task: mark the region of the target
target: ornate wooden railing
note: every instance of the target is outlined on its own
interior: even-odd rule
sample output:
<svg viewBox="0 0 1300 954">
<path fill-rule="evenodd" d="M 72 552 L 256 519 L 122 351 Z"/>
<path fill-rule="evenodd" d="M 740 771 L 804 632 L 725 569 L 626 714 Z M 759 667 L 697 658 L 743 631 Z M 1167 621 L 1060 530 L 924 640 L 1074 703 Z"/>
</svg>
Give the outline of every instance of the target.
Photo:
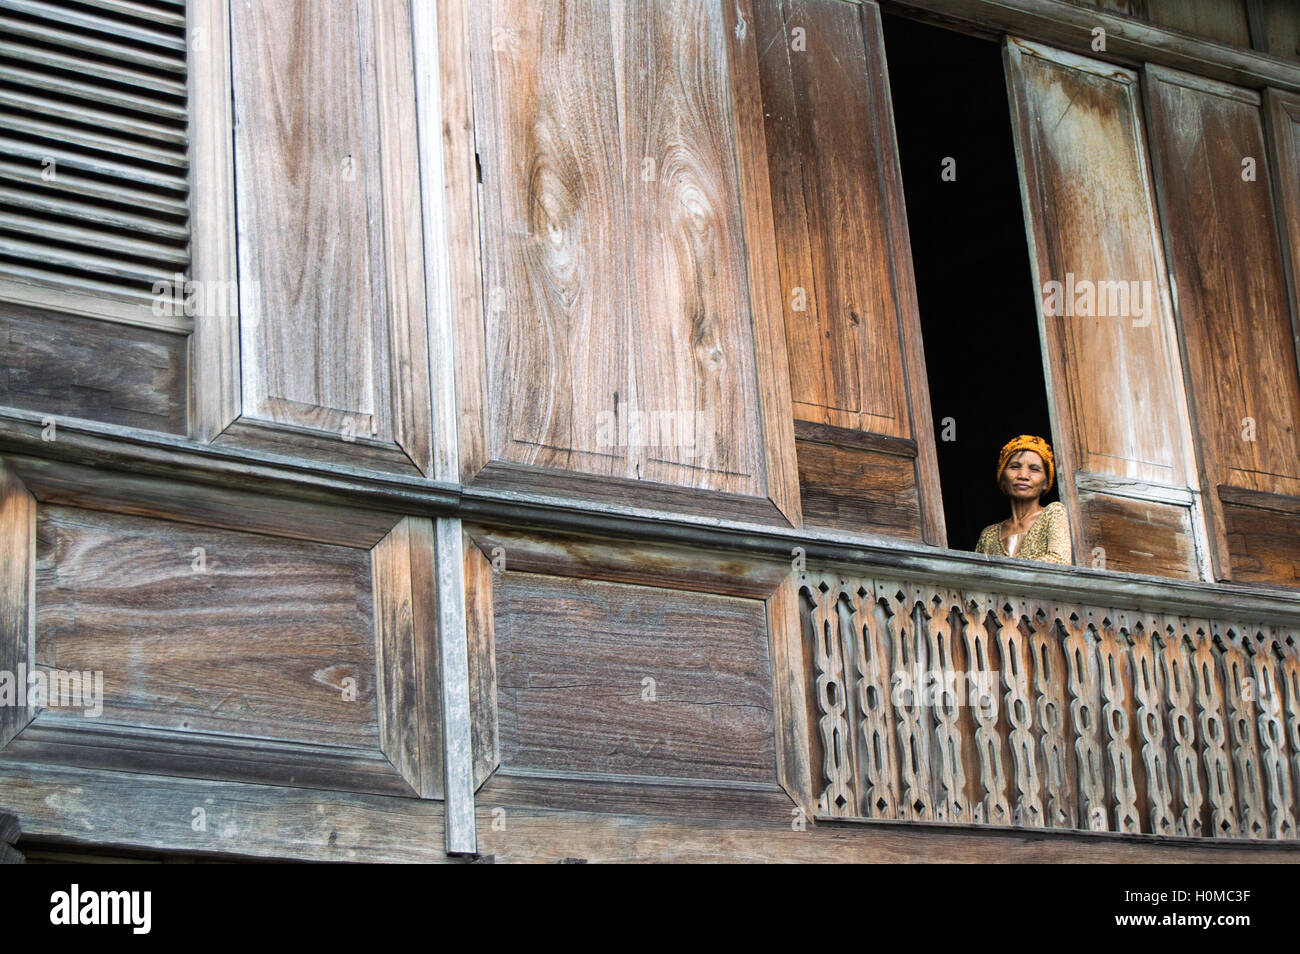
<svg viewBox="0 0 1300 954">
<path fill-rule="evenodd" d="M 1300 630 L 1234 618 L 1189 618 L 892 580 L 809 572 L 801 578 L 801 613 L 814 681 L 813 760 L 819 815 L 1219 838 L 1295 839 L 1300 770 Z"/>
</svg>

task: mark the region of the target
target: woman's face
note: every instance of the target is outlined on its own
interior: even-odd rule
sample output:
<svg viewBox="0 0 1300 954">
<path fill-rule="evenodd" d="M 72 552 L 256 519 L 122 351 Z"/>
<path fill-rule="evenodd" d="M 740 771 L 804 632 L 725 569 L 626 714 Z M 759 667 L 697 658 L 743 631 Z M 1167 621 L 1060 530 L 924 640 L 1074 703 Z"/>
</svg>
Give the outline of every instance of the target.
<svg viewBox="0 0 1300 954">
<path fill-rule="evenodd" d="M 1047 473 L 1043 459 L 1037 452 L 1029 450 L 1021 450 L 1012 455 L 1004 469 L 1001 480 L 1001 488 L 1004 494 L 1014 500 L 1034 501 L 1045 492 L 1047 484 Z"/>
</svg>

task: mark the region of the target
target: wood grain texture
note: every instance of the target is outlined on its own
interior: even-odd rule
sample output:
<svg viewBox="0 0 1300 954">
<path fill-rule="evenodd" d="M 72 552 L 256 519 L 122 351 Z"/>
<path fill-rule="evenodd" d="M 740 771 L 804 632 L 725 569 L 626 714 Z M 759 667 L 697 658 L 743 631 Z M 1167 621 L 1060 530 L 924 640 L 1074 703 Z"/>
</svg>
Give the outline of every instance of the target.
<svg viewBox="0 0 1300 954">
<path fill-rule="evenodd" d="M 873 114 L 890 106 L 879 98 L 884 54 L 866 47 L 860 8 L 838 0 L 787 0 L 759 5 L 756 17 L 768 144 L 791 373 L 792 400 L 801 419 L 900 437 L 912 437 L 904 391 L 903 356 L 898 346 L 900 317 L 893 290 L 897 265 L 891 262 L 885 191 L 891 184 L 881 165 L 895 161 L 892 142 L 874 137 Z M 807 50 L 791 50 L 795 28 L 803 29 Z M 795 289 L 802 289 L 807 310 L 794 310 Z"/>
<path fill-rule="evenodd" d="M 754 53 L 747 17 L 716 0 L 660 0 L 632 5 L 621 0 L 531 4 L 500 0 L 471 26 L 476 133 L 482 180 L 483 279 L 491 456 L 499 462 L 770 499 L 787 520 L 798 517 L 781 337 L 774 333 L 775 266 L 755 238 L 770 227 L 765 151 L 757 147 L 757 97 L 742 64 Z M 476 349 L 477 329 L 471 329 L 466 350 Z"/>
<path fill-rule="evenodd" d="M 223 733 L 374 749 L 379 747 L 375 694 L 375 648 L 369 559 L 364 551 L 213 529 L 197 529 L 159 520 L 43 505 L 37 515 L 36 648 L 41 663 L 63 669 L 103 671 L 103 721 L 197 733 Z M 344 679 L 355 679 L 355 699 L 348 700 Z M 202 548 L 205 569 L 195 572 L 196 548 Z"/>
<path fill-rule="evenodd" d="M 761 602 L 633 585 L 505 572 L 494 588 L 502 766 L 530 768 L 553 774 L 582 773 L 773 782 L 777 779 L 771 676 L 764 608 Z"/>
<path fill-rule="evenodd" d="M 619 414 L 618 403 L 631 401 L 628 226 L 609 4 L 591 0 L 563 5 L 497 0 L 471 19 L 477 140 L 482 182 L 483 274 L 490 409 L 491 452 L 494 457 L 601 474 L 627 474 L 627 450 L 597 443 L 597 414 Z"/>
<path fill-rule="evenodd" d="M 1294 61 L 1300 60 L 1300 8 L 1286 0 L 1246 0 L 1252 43 L 1255 48 L 1270 55 Z"/>
<path fill-rule="evenodd" d="M 622 12 L 623 38 L 616 41 L 625 63 L 620 91 L 629 238 L 629 294 L 635 331 L 630 341 L 636 394 L 628 403 L 628 413 L 674 411 L 679 415 L 677 434 L 651 436 L 640 472 L 653 481 L 759 494 L 765 486 L 751 296 L 749 287 L 729 62 L 735 57 L 720 6 L 712 0 L 655 0 L 627 4 Z M 653 179 L 645 181 L 646 160 L 653 164 Z"/>
<path fill-rule="evenodd" d="M 1245 0 L 1145 0 L 1148 19 L 1154 24 L 1213 41 L 1238 47 L 1251 47 Z"/>
<path fill-rule="evenodd" d="M 857 6 L 826 0 L 784 0 L 758 7 L 755 23 L 761 54 L 759 59 L 775 226 L 794 413 L 797 419 L 915 441 L 919 450 L 915 479 L 920 488 L 922 537 L 940 545 L 945 538 L 919 320 L 878 7 L 873 3 Z"/>
<path fill-rule="evenodd" d="M 595 579 L 767 600 L 784 581 L 790 570 L 789 561 L 755 560 L 739 553 L 690 547 L 641 544 L 594 539 L 568 534 L 538 534 L 509 528 L 474 525 L 468 529 L 480 551 L 499 561 L 503 568 L 520 572 Z"/>
<path fill-rule="evenodd" d="M 1191 579 L 1199 579 L 1196 541 L 1189 508 L 1146 500 L 1141 500 L 1080 490 L 1078 494 L 1082 535 L 1076 545 L 1080 560 L 1090 565 L 1098 565 L 1095 560 L 1104 555 L 1104 568 L 1120 572 Z M 1101 548 L 1102 554 L 1096 554 L 1096 548 Z"/>
<path fill-rule="evenodd" d="M 1300 488 L 1300 386 L 1283 269 L 1270 191 L 1269 170 L 1257 94 L 1170 71 L 1149 67 L 1145 87 L 1165 241 L 1176 291 L 1177 314 L 1199 454 L 1202 496 L 1211 510 L 1211 545 L 1218 579 L 1231 574 L 1221 514 L 1212 491 L 1219 484 L 1294 496 Z M 1244 179 L 1244 159 L 1256 159 L 1255 180 Z"/>
<path fill-rule="evenodd" d="M 1006 45 L 1007 72 L 1016 105 L 1014 114 L 1035 266 L 1035 289 L 1061 409 L 1057 417 L 1067 422 L 1076 467 L 1085 471 L 1176 484 L 1195 479 L 1175 329 L 1149 171 L 1135 73 L 1032 44 L 1012 42 Z M 1063 301 L 1053 301 L 1045 292 L 1049 282 L 1058 282 Z"/>
<path fill-rule="evenodd" d="M 35 529 L 36 501 L 13 472 L 0 462 L 0 556 L 4 557 L 0 565 L 0 670 L 16 680 L 20 665 L 29 671 L 35 662 Z M 36 713 L 36 707 L 31 700 L 21 706 L 13 699 L 0 708 L 0 750 L 23 729 Z"/>
<path fill-rule="evenodd" d="M 185 524 L 244 531 L 364 549 L 369 549 L 385 536 L 399 518 L 398 514 L 339 505 L 337 499 L 333 502 L 278 496 L 204 483 L 135 474 L 41 458 L 13 456 L 7 461 L 41 502 L 158 518 Z"/>
<path fill-rule="evenodd" d="M 1268 135 L 1270 167 L 1276 175 L 1274 197 L 1291 307 L 1291 331 L 1299 367 L 1300 365 L 1300 95 L 1270 89 L 1265 91 L 1266 128 Z M 1297 30 L 1300 30 L 1300 10 L 1296 10 Z"/>
<path fill-rule="evenodd" d="M 434 591 L 432 522 L 427 518 L 405 517 L 371 552 L 374 602 L 376 703 L 382 751 L 421 798 L 442 798 L 444 788 L 441 719 L 442 682 L 436 638 L 437 598 Z"/>
<path fill-rule="evenodd" d="M 1247 583 L 1261 583 L 1300 588 L 1300 513 L 1259 509 L 1224 500 L 1222 504 L 1227 541 L 1235 579 Z"/>
<path fill-rule="evenodd" d="M 797 441 L 797 448 L 804 520 L 811 525 L 840 528 L 920 540 L 922 535 L 921 512 L 916 483 L 916 467 L 913 460 L 876 452 L 803 441 Z"/>
<path fill-rule="evenodd" d="M 78 417 L 175 434 L 187 433 L 187 339 L 183 335 L 0 303 L 0 404 L 26 408 L 56 417 Z"/>
<path fill-rule="evenodd" d="M 808 702 L 803 662 L 802 625 L 799 615 L 801 597 L 793 574 L 788 574 L 766 602 L 766 619 L 769 636 L 769 657 L 771 661 L 773 702 L 776 725 L 776 756 L 780 783 L 791 799 L 809 816 L 814 810 L 813 785 L 809 743 Z"/>
<path fill-rule="evenodd" d="M 424 309 L 423 242 L 414 196 L 419 173 L 415 140 L 408 134 L 414 120 L 414 86 L 408 4 L 347 0 L 279 6 L 260 2 L 234 5 L 232 15 L 235 136 L 244 415 L 266 421 L 333 434 L 345 442 L 364 437 L 403 448 L 417 472 L 432 470 L 431 416 Z"/>
<path fill-rule="evenodd" d="M 1278 843 L 1216 845 L 1185 842 L 1176 845 L 1085 834 L 945 829 L 939 826 L 887 822 L 818 824 L 803 831 L 793 831 L 789 818 L 764 824 L 721 819 L 667 819 L 513 807 L 484 800 L 480 805 L 481 852 L 501 863 L 554 863 L 570 858 L 609 863 L 663 862 L 682 863 L 933 863 L 937 861 L 980 863 L 1132 863 L 1207 862 L 1294 863 L 1294 847 Z M 505 829 L 491 830 L 494 812 L 504 808 Z"/>
<path fill-rule="evenodd" d="M 110 845 L 207 854 L 231 853 L 237 856 L 325 861 L 371 861 L 444 862 L 441 803 L 427 800 L 142 775 L 101 770 L 70 769 L 0 758 L 0 774 L 8 807 L 17 814 L 27 837 L 56 839 L 76 845 Z M 195 808 L 204 810 L 205 828 L 195 831 Z"/>
</svg>

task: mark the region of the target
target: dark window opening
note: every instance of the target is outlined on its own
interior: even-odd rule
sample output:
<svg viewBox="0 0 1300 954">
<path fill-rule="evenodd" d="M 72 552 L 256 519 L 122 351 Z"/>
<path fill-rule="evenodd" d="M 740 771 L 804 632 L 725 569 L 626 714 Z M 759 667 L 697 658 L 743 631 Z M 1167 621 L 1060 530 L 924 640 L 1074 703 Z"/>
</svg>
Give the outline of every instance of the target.
<svg viewBox="0 0 1300 954">
<path fill-rule="evenodd" d="M 998 451 L 1005 442 L 1021 433 L 1037 434 L 1052 443 L 1038 324 L 1001 49 L 997 43 L 886 14 L 882 20 L 912 249 L 949 548 L 973 550 L 983 527 L 1007 518 L 1011 508 L 994 481 Z M 1056 484 L 1041 500 L 1044 505 L 1058 497 Z M 943 177 L 947 158 L 949 163 L 951 182 Z"/>
</svg>

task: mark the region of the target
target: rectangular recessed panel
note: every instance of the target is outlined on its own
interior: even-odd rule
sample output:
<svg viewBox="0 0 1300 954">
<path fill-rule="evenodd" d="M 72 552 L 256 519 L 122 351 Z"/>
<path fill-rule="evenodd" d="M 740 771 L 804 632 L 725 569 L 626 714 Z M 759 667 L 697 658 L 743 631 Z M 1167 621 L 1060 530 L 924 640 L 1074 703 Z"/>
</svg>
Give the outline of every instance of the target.
<svg viewBox="0 0 1300 954">
<path fill-rule="evenodd" d="M 103 671 L 103 712 L 98 722 L 378 749 L 371 569 L 368 551 L 63 507 L 41 507 L 37 519 L 37 662 L 67 670 Z"/>
<path fill-rule="evenodd" d="M 1169 70 L 1148 67 L 1147 87 L 1157 183 L 1189 373 L 1189 389 L 1205 462 L 1205 485 L 1225 484 L 1268 493 L 1300 496 L 1300 384 L 1283 261 L 1280 253 L 1259 97 L 1254 91 L 1219 84 Z"/>
<path fill-rule="evenodd" d="M 1300 509 L 1296 509 L 1293 498 L 1290 511 L 1262 509 L 1224 501 L 1223 507 L 1227 539 L 1234 581 L 1300 587 Z"/>
<path fill-rule="evenodd" d="M 920 539 L 921 531 L 915 460 L 877 451 L 799 440 L 797 448 L 802 507 L 805 520 L 809 525 L 835 527 L 858 532 L 876 533 Z"/>
<path fill-rule="evenodd" d="M 501 755 L 503 766 L 553 771 L 774 782 L 776 777 L 771 679 L 764 605 L 761 601 L 644 586 L 508 572 L 500 576 L 494 594 Z"/>
<path fill-rule="evenodd" d="M 1035 290 L 1057 386 L 1058 407 L 1068 424 L 1079 470 L 1182 485 L 1186 479 L 1181 373 L 1142 130 L 1137 75 L 1123 68 L 1014 40 L 1007 47 L 1007 77 L 1020 111 L 1017 125 L 1038 284 Z"/>
<path fill-rule="evenodd" d="M 1083 535 L 1082 544 L 1075 547 L 1082 565 L 1096 565 L 1107 570 L 1196 580 L 1199 575 L 1190 512 L 1187 507 L 1081 491 L 1079 497 Z M 1104 551 L 1104 564 L 1096 562 L 1103 555 L 1095 550 Z"/>
<path fill-rule="evenodd" d="M 173 333 L 36 310 L 0 303 L 0 403 L 57 417 L 73 417 L 184 435 L 187 427 L 187 338 Z"/>
</svg>

